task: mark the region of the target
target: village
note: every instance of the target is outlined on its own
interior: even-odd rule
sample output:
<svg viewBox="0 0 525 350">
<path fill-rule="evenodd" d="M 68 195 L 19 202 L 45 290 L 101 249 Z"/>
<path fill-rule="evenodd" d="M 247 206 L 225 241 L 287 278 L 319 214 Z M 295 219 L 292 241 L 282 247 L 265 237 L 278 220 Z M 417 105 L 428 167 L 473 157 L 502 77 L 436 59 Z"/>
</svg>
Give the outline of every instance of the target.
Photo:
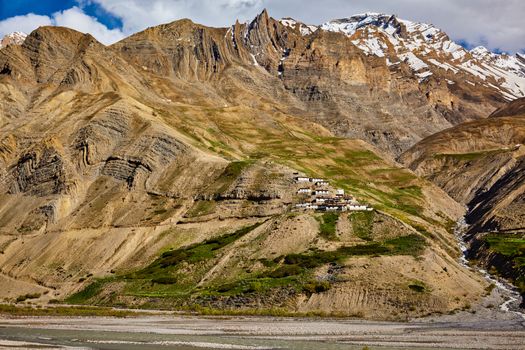
<svg viewBox="0 0 525 350">
<path fill-rule="evenodd" d="M 368 206 L 360 204 L 353 196 L 346 194 L 344 189 L 332 189 L 329 182 L 320 178 L 312 178 L 304 176 L 296 176 L 294 179 L 297 186 L 297 194 L 301 197 L 302 201 L 295 205 L 296 210 L 333 211 L 371 211 L 374 209 Z"/>
</svg>

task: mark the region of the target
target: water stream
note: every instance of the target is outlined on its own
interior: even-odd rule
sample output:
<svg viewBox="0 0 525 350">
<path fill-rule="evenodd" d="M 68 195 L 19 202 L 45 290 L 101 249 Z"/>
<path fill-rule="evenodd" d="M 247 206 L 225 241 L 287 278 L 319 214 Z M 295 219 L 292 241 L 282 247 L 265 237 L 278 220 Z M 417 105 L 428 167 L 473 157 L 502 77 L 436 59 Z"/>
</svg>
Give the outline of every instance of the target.
<svg viewBox="0 0 525 350">
<path fill-rule="evenodd" d="M 515 314 L 525 319 L 525 313 L 518 311 L 520 310 L 519 306 L 521 301 L 521 296 L 514 286 L 502 279 L 492 275 L 487 271 L 478 267 L 472 267 L 469 263 L 466 257 L 468 250 L 468 245 L 464 239 L 464 235 L 468 228 L 464 218 L 463 218 L 458 221 L 454 230 L 455 235 L 459 244 L 460 249 L 462 253 L 460 260 L 461 265 L 470 270 L 476 270 L 483 275 L 486 280 L 494 284 L 499 291 L 508 299 L 498 306 L 502 311 Z"/>
</svg>

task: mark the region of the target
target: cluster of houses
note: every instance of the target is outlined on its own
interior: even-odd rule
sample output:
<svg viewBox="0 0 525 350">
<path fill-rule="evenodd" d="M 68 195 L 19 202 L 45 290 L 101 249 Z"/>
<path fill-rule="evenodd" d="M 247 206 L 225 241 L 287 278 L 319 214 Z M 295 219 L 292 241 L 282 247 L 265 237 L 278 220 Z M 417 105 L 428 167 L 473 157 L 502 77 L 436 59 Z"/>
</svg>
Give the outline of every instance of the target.
<svg viewBox="0 0 525 350">
<path fill-rule="evenodd" d="M 343 189 L 331 190 L 330 191 L 329 182 L 320 178 L 311 178 L 302 176 L 298 176 L 294 178 L 297 185 L 298 185 L 297 194 L 302 196 L 305 199 L 300 203 L 296 204 L 296 208 L 302 210 L 329 211 L 372 211 L 373 209 L 365 205 L 362 205 L 355 200 L 351 195 L 347 195 Z"/>
</svg>

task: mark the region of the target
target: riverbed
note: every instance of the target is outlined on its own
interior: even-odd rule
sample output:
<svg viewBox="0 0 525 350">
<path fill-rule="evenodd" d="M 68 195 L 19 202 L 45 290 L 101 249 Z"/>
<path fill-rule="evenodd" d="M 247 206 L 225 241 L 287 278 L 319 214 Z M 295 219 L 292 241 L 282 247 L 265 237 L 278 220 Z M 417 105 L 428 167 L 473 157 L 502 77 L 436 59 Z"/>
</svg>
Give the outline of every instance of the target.
<svg viewBox="0 0 525 350">
<path fill-rule="evenodd" d="M 79 317 L 24 317 L 0 319 L 0 349 L 22 348 L 29 349 L 197 349 L 287 349 L 326 350 L 339 349 L 360 350 L 366 347 L 372 349 L 525 349 L 525 326 L 519 319 L 454 322 L 424 322 L 402 323 L 362 321 L 358 320 L 244 317 L 140 316 L 131 318 Z"/>
</svg>

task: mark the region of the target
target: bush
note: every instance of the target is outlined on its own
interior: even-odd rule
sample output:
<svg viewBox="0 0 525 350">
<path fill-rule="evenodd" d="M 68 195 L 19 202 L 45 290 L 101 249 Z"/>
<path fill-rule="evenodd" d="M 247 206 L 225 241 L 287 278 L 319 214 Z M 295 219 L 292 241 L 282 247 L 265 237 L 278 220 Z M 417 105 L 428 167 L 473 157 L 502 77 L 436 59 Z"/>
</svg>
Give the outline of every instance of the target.
<svg viewBox="0 0 525 350">
<path fill-rule="evenodd" d="M 16 302 L 22 302 L 28 299 L 36 299 L 40 297 L 41 295 L 41 293 L 28 293 L 30 294 L 21 295 L 16 298 Z"/>
<path fill-rule="evenodd" d="M 280 267 L 275 270 L 268 273 L 267 276 L 273 278 L 281 278 L 298 275 L 302 273 L 303 269 L 300 267 L 296 265 L 285 265 Z"/>
<path fill-rule="evenodd" d="M 424 283 L 419 281 L 416 281 L 408 286 L 409 288 L 410 289 L 416 292 L 421 293 L 425 292 L 427 289 Z"/>
<path fill-rule="evenodd" d="M 304 285 L 303 288 L 304 291 L 311 294 L 315 293 L 319 293 L 323 292 L 328 291 L 331 287 L 330 283 L 326 281 L 314 281 Z"/>
<path fill-rule="evenodd" d="M 166 277 L 160 277 L 152 279 L 152 283 L 157 284 L 162 284 L 164 285 L 173 284 L 177 283 L 177 279 L 174 277 L 164 276 Z"/>
</svg>

